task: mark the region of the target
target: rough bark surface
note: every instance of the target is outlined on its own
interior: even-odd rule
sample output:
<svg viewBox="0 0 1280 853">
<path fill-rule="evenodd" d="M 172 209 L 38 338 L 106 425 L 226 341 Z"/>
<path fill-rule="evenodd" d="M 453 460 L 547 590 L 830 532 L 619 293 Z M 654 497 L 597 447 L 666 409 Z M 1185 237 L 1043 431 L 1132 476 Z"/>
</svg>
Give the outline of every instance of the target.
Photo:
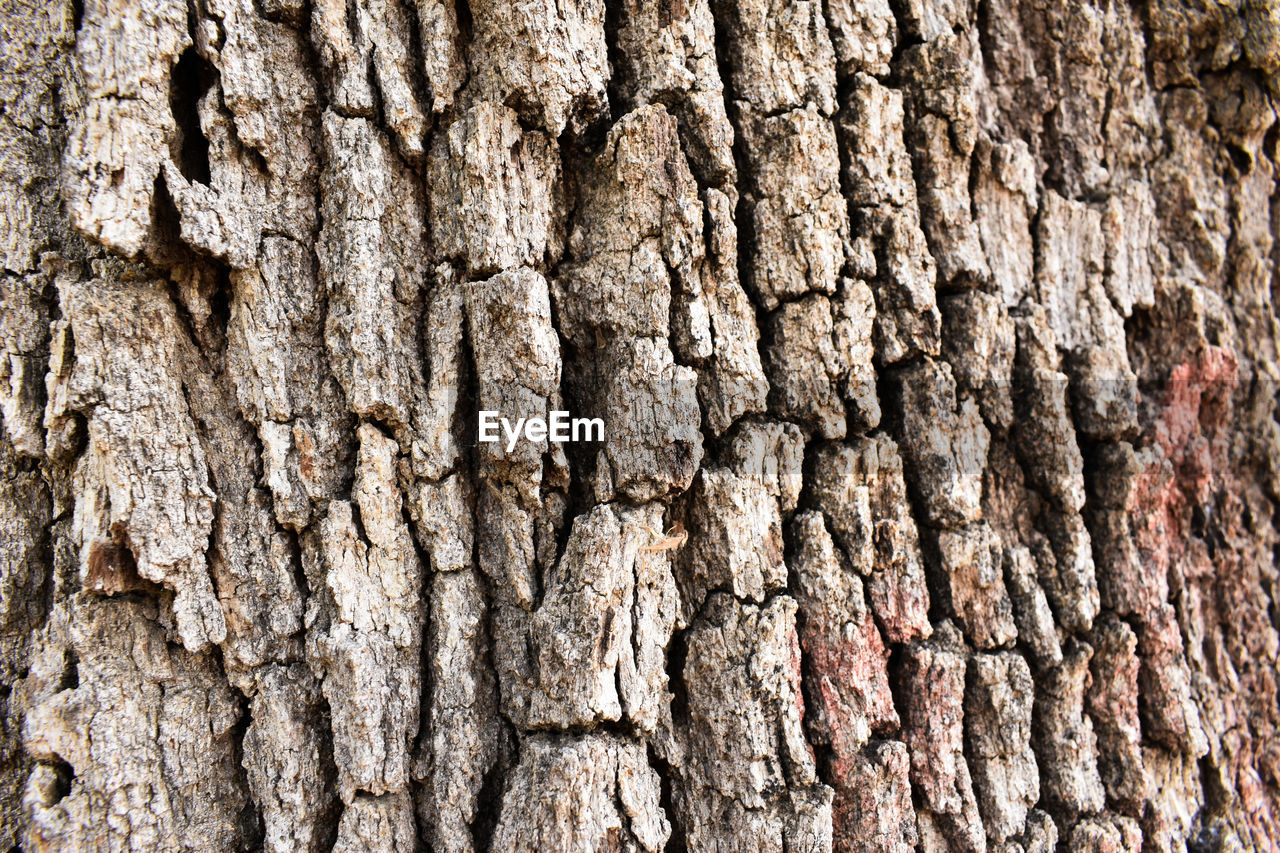
<svg viewBox="0 0 1280 853">
<path fill-rule="evenodd" d="M 0 850 L 322 851 L 895 851 L 1010 853 L 1280 849 L 1280 451 L 1277 277 L 1280 9 L 1270 0 L 191 0 L 0 0 Z M 514 419 L 565 409 L 606 423 L 597 443 L 479 443 L 478 409 Z"/>
</svg>

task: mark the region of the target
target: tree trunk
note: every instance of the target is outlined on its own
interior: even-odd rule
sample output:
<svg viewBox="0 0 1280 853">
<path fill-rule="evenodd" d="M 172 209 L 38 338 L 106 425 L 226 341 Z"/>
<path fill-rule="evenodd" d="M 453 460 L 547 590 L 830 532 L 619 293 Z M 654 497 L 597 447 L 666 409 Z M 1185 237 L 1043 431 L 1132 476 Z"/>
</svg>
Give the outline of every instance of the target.
<svg viewBox="0 0 1280 853">
<path fill-rule="evenodd" d="M 1280 821 L 1278 325 L 1274 308 L 1279 11 L 1270 0 L 529 0 L 0 0 L 0 201 L 5 215 L 0 278 L 0 849 L 295 851 L 1130 851 L 1277 849 Z M 478 414 L 600 418 L 603 440 L 482 442 Z"/>
</svg>

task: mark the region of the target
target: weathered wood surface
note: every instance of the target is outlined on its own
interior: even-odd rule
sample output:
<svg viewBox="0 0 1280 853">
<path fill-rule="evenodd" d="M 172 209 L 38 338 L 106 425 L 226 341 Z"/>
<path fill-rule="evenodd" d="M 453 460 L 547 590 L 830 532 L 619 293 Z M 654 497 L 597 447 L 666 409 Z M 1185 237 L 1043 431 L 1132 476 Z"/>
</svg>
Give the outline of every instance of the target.
<svg viewBox="0 0 1280 853">
<path fill-rule="evenodd" d="M 1280 9 L 1270 0 L 557 0 L 158 0 L 0 0 L 0 842 L 23 850 L 304 851 L 1132 851 L 1278 849 L 1280 764 L 1276 239 Z M 478 408 L 532 417 L 561 409 L 607 421 L 603 444 L 501 448 L 475 442 Z"/>
</svg>

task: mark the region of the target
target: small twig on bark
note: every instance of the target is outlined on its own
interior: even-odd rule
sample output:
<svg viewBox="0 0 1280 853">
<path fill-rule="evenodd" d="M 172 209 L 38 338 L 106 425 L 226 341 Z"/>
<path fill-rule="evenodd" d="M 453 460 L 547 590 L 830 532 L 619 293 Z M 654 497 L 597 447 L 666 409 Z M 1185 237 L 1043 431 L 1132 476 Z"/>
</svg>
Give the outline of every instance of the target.
<svg viewBox="0 0 1280 853">
<path fill-rule="evenodd" d="M 644 525 L 645 530 L 655 537 L 658 541 L 650 545 L 642 546 L 639 551 L 655 552 L 679 549 L 687 541 L 688 535 L 682 523 L 677 521 L 665 534 L 648 525 Z"/>
</svg>

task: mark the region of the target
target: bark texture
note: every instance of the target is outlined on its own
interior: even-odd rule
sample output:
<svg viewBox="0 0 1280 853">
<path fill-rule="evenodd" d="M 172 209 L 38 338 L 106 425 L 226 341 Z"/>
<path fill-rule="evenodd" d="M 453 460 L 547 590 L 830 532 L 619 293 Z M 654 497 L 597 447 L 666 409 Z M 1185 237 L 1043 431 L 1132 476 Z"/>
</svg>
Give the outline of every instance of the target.
<svg viewBox="0 0 1280 853">
<path fill-rule="evenodd" d="M 1280 579 L 1277 273 L 1280 10 L 1271 0 L 139 0 L 0 0 L 0 848 L 34 851 L 894 851 L 1014 853 L 1278 849 L 1280 836 Z M 478 409 L 517 419 L 563 409 L 606 422 L 603 442 L 478 443 Z"/>
</svg>

